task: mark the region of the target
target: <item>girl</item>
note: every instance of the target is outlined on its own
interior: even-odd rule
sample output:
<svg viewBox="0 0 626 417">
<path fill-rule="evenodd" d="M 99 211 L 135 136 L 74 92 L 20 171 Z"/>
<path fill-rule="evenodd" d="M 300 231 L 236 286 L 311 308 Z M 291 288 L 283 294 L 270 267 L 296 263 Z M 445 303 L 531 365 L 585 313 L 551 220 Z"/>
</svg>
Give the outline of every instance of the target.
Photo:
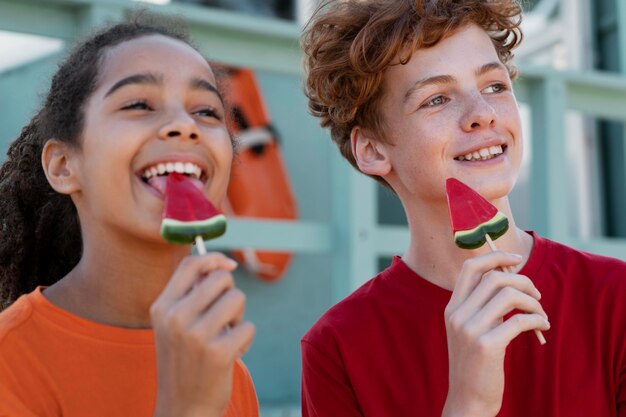
<svg viewBox="0 0 626 417">
<path fill-rule="evenodd" d="M 191 257 L 189 246 L 167 244 L 159 235 L 163 200 L 161 179 L 145 180 L 146 171 L 161 166 L 179 162 L 200 170 L 203 193 L 217 205 L 224 199 L 234 150 L 225 121 L 225 107 L 211 68 L 180 30 L 162 24 L 135 22 L 118 24 L 99 32 L 74 49 L 53 78 L 45 103 L 11 146 L 0 172 L 0 234 L 0 283 L 4 307 L 26 292 L 0 315 L 0 416 L 258 416 L 258 406 L 251 379 L 239 357 L 250 347 L 255 327 L 243 319 L 245 296 L 235 288 L 231 274 L 237 263 L 218 253 Z"/>
</svg>

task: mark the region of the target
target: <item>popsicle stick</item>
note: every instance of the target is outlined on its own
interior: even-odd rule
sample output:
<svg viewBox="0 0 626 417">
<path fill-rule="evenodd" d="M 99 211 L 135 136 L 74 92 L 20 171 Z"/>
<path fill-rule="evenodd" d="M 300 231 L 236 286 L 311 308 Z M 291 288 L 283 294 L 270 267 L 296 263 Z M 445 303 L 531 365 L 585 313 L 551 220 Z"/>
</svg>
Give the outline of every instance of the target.
<svg viewBox="0 0 626 417">
<path fill-rule="evenodd" d="M 206 248 L 202 236 L 199 235 L 195 237 L 195 241 L 197 252 L 201 255 L 206 254 Z"/>
<path fill-rule="evenodd" d="M 537 338 L 540 344 L 542 345 L 546 344 L 546 340 L 544 336 L 540 330 L 536 329 L 534 331 Z M 488 244 L 491 250 L 494 252 L 498 250 L 493 241 L 489 235 L 490 234 L 486 234 L 485 237 Z M 513 273 L 512 269 L 509 267 L 504 267 L 502 268 L 505 272 L 512 273 Z"/>
</svg>

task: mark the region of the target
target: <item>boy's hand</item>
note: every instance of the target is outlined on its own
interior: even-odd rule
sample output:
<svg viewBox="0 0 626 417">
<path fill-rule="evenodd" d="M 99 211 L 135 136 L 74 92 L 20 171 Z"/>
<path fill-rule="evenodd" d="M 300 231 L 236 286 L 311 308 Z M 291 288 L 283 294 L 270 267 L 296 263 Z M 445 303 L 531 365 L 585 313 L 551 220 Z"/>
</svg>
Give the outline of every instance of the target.
<svg viewBox="0 0 626 417">
<path fill-rule="evenodd" d="M 546 331 L 550 327 L 547 316 L 539 302 L 540 293 L 526 276 L 497 271 L 498 267 L 517 265 L 521 261 L 521 257 L 497 251 L 466 261 L 458 278 L 450 301 L 445 310 L 445 316 L 449 357 L 449 390 L 443 414 L 445 416 L 495 416 L 501 408 L 504 386 L 504 364 L 505 350 L 509 343 L 522 332 L 537 329 Z M 519 309 L 529 314 L 515 314 L 503 322 L 503 316 L 515 309 Z"/>
<path fill-rule="evenodd" d="M 182 261 L 167 286 L 151 308 L 151 314 L 156 343 L 158 385 L 155 417 L 184 416 L 222 417 L 230 398 L 232 389 L 232 376 L 234 361 L 249 348 L 255 333 L 254 327 L 251 323 L 243 321 L 245 295 L 235 287 L 231 273 L 237 266 L 236 262 L 219 253 L 209 253 L 201 256 L 189 256 Z"/>
</svg>

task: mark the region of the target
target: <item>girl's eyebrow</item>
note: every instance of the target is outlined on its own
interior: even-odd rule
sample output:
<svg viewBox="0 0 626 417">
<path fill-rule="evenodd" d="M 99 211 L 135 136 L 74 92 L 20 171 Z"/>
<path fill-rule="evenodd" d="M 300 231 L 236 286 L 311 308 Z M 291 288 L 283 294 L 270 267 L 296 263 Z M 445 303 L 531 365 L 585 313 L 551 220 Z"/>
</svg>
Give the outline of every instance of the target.
<svg viewBox="0 0 626 417">
<path fill-rule="evenodd" d="M 134 84 L 142 84 L 161 85 L 163 82 L 163 78 L 154 74 L 150 73 L 143 74 L 137 74 L 126 77 L 114 84 L 103 97 L 107 97 L 112 94 L 119 89 L 127 85 Z"/>
<path fill-rule="evenodd" d="M 163 84 L 163 77 L 152 73 L 146 73 L 142 74 L 137 74 L 126 77 L 117 82 L 109 89 L 105 95 L 105 98 L 112 94 L 116 91 L 125 86 L 133 84 L 143 84 L 159 86 Z M 223 98 L 220 92 L 212 83 L 205 79 L 201 78 L 193 78 L 190 83 L 190 87 L 195 90 L 202 90 L 211 92 L 217 95 L 217 96 L 223 103 Z"/>
<path fill-rule="evenodd" d="M 220 101 L 224 101 L 222 96 L 218 89 L 210 82 L 202 78 L 194 78 L 190 84 L 192 89 L 206 90 L 207 91 L 212 92 L 217 95 Z"/>
</svg>

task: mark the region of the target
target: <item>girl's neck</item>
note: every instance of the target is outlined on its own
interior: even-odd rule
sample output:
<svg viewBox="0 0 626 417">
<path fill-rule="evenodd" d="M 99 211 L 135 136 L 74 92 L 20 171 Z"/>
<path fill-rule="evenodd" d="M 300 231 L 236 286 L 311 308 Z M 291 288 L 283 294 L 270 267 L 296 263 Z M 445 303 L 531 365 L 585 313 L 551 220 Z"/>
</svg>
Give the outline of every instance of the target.
<svg viewBox="0 0 626 417">
<path fill-rule="evenodd" d="M 418 206 L 405 207 L 409 224 L 410 234 L 410 245 L 403 257 L 404 262 L 413 270 L 425 279 L 445 289 L 452 290 L 465 260 L 488 253 L 490 249 L 487 244 L 478 249 L 472 250 L 460 249 L 454 242 L 446 203 L 436 205 L 431 203 Z M 516 227 L 507 198 L 505 198 L 493 203 L 509 218 L 509 230 L 495 242 L 496 247 L 500 250 L 521 255 L 524 260 L 513 270 L 517 272 L 525 263 L 529 257 L 533 242 L 532 237 Z"/>
<path fill-rule="evenodd" d="M 150 328 L 150 322 L 149 308 L 168 282 L 181 259 L 190 253 L 190 247 L 181 245 L 173 250 L 171 246 L 160 243 L 149 244 L 144 240 L 105 238 L 101 236 L 96 240 L 86 239 L 83 243 L 83 254 L 78 264 L 68 275 L 45 291 L 45 296 L 56 305 L 78 316 L 100 323 L 129 328 Z"/>
</svg>

